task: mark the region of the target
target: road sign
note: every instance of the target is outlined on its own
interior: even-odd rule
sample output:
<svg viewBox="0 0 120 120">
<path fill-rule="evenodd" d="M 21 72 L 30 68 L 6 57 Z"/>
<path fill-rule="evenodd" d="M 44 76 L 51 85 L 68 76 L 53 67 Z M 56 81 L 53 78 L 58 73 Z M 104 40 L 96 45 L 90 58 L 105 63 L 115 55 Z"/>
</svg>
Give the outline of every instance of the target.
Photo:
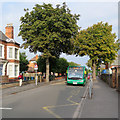
<svg viewBox="0 0 120 120">
<path fill-rule="evenodd" d="M 34 66 L 34 70 L 38 70 L 38 65 L 36 63 Z"/>
</svg>

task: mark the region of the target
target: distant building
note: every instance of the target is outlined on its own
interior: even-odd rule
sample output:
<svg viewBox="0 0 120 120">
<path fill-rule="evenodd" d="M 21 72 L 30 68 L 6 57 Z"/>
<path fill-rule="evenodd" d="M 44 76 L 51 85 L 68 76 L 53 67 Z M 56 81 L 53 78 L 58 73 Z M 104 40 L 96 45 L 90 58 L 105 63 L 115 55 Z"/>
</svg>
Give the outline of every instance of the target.
<svg viewBox="0 0 120 120">
<path fill-rule="evenodd" d="M 38 55 L 36 55 L 36 56 L 32 58 L 29 62 L 28 66 L 29 68 L 28 67 L 28 72 L 34 72 L 34 68 L 35 64 L 38 59 Z"/>
<path fill-rule="evenodd" d="M 118 55 L 111 65 L 111 69 L 113 67 L 120 67 L 120 55 Z"/>
<path fill-rule="evenodd" d="M 12 24 L 7 24 L 7 26 L 5 28 L 5 35 L 1 30 L 0 33 L 0 75 L 2 75 L 4 79 L 5 76 L 7 80 L 7 78 L 10 80 L 16 79 L 18 77 L 19 73 L 19 52 L 20 44 L 15 41 L 14 38 L 14 28 Z"/>
</svg>

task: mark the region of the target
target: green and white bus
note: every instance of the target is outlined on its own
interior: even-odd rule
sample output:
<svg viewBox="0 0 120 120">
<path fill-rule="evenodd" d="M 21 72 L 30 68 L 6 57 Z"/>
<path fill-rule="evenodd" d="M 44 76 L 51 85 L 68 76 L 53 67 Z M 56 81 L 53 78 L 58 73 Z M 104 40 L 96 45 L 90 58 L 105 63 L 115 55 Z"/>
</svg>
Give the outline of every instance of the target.
<svg viewBox="0 0 120 120">
<path fill-rule="evenodd" d="M 67 71 L 67 84 L 78 84 L 85 85 L 87 80 L 87 68 L 86 70 L 85 66 L 68 66 Z"/>
</svg>

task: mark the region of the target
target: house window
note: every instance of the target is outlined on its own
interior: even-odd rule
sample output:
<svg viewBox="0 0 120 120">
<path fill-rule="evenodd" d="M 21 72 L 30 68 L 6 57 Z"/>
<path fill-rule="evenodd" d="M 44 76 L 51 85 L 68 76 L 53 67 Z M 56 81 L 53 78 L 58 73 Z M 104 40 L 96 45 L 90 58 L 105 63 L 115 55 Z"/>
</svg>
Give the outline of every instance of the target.
<svg viewBox="0 0 120 120">
<path fill-rule="evenodd" d="M 9 48 L 9 58 L 13 58 L 13 53 L 12 55 L 13 48 Z"/>
<path fill-rule="evenodd" d="M 14 71 L 16 77 L 17 75 L 18 77 L 18 65 L 15 65 L 15 73 Z"/>
<path fill-rule="evenodd" d="M 0 46 L 0 57 L 2 57 L 2 46 Z"/>
<path fill-rule="evenodd" d="M 9 65 L 9 76 L 12 76 L 13 74 L 13 70 L 12 65 Z"/>
<path fill-rule="evenodd" d="M 18 49 L 15 48 L 15 59 L 18 59 Z"/>
</svg>

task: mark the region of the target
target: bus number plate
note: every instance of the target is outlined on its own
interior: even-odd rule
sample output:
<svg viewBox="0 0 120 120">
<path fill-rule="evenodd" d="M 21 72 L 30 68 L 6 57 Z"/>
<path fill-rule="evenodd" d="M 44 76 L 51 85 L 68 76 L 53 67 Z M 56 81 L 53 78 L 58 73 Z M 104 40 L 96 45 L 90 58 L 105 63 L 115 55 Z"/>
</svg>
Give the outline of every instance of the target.
<svg viewBox="0 0 120 120">
<path fill-rule="evenodd" d="M 73 82 L 73 84 L 77 84 L 77 82 Z"/>
</svg>

